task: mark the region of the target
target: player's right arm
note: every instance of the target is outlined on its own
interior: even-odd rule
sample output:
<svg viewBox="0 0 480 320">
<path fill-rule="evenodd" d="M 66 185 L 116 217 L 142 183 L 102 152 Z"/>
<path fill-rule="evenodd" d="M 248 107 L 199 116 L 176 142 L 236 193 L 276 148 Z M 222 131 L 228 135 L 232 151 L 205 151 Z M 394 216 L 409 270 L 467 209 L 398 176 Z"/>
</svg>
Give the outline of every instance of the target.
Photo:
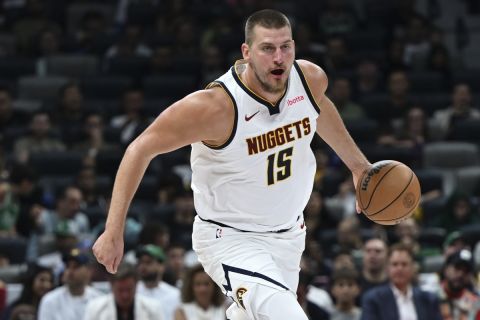
<svg viewBox="0 0 480 320">
<path fill-rule="evenodd" d="M 234 110 L 229 104 L 229 98 L 223 90 L 218 87 L 195 92 L 172 105 L 159 115 L 155 121 L 128 146 L 120 164 L 115 180 L 112 195 L 109 211 L 104 232 L 97 240 L 93 247 L 93 251 L 98 261 L 104 265 L 108 272 L 115 273 L 123 255 L 123 236 L 125 221 L 129 206 L 143 176 L 151 160 L 159 154 L 172 151 L 195 142 L 204 141 L 213 145 L 218 145 L 227 140 L 233 126 L 234 116 Z"/>
</svg>

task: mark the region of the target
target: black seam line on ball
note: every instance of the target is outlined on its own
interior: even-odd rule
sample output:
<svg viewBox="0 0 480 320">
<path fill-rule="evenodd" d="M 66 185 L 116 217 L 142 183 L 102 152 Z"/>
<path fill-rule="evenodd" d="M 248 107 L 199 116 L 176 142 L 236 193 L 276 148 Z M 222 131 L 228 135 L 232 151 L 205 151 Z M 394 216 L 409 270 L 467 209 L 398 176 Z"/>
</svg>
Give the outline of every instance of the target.
<svg viewBox="0 0 480 320">
<path fill-rule="evenodd" d="M 396 164 L 387 171 L 380 179 L 377 183 L 374 189 L 373 190 L 370 198 L 367 205 L 364 210 L 368 209 L 369 205 L 371 204 L 371 200 L 372 200 L 378 187 L 379 186 L 381 181 L 388 175 L 388 173 L 401 164 Z"/>
<path fill-rule="evenodd" d="M 374 213 L 367 215 L 370 217 L 375 215 L 379 213 L 396 201 L 396 200 L 402 196 L 404 192 L 409 186 L 413 178 L 413 173 L 412 171 L 411 176 L 409 181 L 404 188 L 395 199 L 390 202 L 390 203 L 380 210 Z"/>
<path fill-rule="evenodd" d="M 412 211 L 408 212 L 403 215 L 402 216 L 392 220 L 393 219 L 376 219 L 371 221 L 377 221 L 381 222 L 386 221 L 390 221 L 402 219 L 406 216 L 410 214 L 411 212 Z M 419 197 L 416 203 L 413 207 L 414 208 L 416 208 L 418 205 L 420 201 L 420 197 Z"/>
</svg>

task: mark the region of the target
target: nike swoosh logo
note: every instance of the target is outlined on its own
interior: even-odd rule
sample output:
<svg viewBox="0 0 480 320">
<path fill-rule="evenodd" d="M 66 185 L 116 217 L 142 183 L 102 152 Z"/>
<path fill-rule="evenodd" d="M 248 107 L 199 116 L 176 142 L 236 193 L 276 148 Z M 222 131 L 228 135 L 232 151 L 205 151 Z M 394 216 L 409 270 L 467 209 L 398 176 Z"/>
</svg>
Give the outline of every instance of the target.
<svg viewBox="0 0 480 320">
<path fill-rule="evenodd" d="M 245 121 L 249 121 L 256 115 L 261 111 L 259 109 L 258 111 L 250 116 L 245 115 Z"/>
</svg>

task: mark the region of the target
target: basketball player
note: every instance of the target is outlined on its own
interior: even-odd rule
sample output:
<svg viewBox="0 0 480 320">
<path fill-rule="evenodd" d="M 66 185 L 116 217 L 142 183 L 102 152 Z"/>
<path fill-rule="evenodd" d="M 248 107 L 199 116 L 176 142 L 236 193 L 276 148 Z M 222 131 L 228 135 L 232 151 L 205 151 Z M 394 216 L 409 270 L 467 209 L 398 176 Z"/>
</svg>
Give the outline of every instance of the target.
<svg viewBox="0 0 480 320">
<path fill-rule="evenodd" d="M 112 199 L 105 230 L 93 247 L 94 254 L 109 272 L 115 273 L 123 255 L 123 233 L 127 209 L 149 163 L 155 156 L 191 144 L 192 186 L 197 214 L 193 230 L 193 246 L 205 270 L 234 302 L 227 312 L 227 319 L 260 319 L 265 320 L 292 319 L 307 319 L 295 296 L 299 278 L 299 266 L 305 240 L 305 229 L 302 213 L 312 190 L 316 162 L 309 145 L 316 131 L 332 147 L 352 172 L 355 183 L 369 164 L 348 133 L 336 109 L 325 93 L 327 86 L 327 77 L 321 68 L 307 61 L 294 59 L 295 46 L 289 21 L 282 13 L 271 10 L 262 10 L 251 15 L 246 22 L 245 41 L 241 47 L 243 59 L 205 89 L 192 93 L 168 108 L 128 147 L 119 168 L 113 190 Z"/>
</svg>

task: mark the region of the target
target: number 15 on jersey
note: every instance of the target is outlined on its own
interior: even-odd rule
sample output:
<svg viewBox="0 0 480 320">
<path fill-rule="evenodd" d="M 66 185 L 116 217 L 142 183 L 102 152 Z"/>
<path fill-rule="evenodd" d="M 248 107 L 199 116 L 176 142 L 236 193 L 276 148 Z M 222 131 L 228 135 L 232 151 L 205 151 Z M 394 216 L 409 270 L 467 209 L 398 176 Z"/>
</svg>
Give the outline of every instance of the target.
<svg viewBox="0 0 480 320">
<path fill-rule="evenodd" d="M 276 153 L 270 154 L 267 158 L 268 163 L 267 168 L 267 177 L 268 185 L 271 185 L 283 180 L 287 179 L 291 174 L 291 164 L 293 151 L 293 147 L 289 147 L 280 151 Z"/>
</svg>

